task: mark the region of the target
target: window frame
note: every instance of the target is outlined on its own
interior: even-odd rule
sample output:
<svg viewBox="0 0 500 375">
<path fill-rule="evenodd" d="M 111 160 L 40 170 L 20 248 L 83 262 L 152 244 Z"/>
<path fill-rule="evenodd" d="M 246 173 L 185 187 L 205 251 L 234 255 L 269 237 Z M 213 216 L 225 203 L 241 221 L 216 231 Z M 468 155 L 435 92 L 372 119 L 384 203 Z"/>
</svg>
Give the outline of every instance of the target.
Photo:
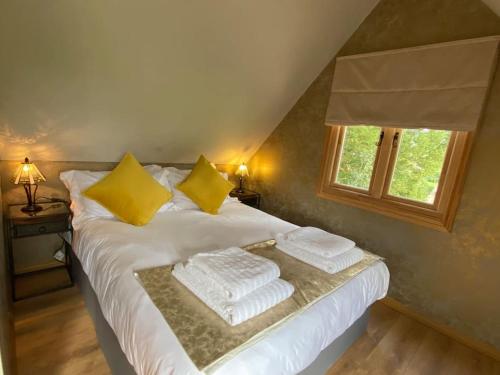
<svg viewBox="0 0 500 375">
<path fill-rule="evenodd" d="M 343 203 L 442 231 L 451 231 L 462 190 L 473 134 L 469 132 L 452 131 L 442 168 L 434 203 L 430 204 L 394 196 L 389 194 L 390 184 L 396 163 L 400 142 L 393 146 L 394 136 L 398 132 L 400 141 L 403 128 L 379 127 L 384 133 L 382 141 L 377 148 L 371 180 L 367 191 L 362 189 L 339 184 L 335 180 L 336 175 L 339 164 L 346 126 L 328 126 L 324 147 L 320 177 L 317 192 L 319 197 Z"/>
</svg>

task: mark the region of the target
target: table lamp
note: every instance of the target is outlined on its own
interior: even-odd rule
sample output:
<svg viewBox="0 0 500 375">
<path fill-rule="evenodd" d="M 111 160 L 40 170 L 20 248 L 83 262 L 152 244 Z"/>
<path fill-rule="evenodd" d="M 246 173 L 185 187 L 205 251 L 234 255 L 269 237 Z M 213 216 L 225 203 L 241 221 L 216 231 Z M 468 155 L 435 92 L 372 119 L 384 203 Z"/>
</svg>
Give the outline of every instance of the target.
<svg viewBox="0 0 500 375">
<path fill-rule="evenodd" d="M 235 174 L 239 176 L 239 187 L 237 191 L 239 193 L 243 193 L 244 191 L 243 185 L 244 177 L 249 176 L 249 174 L 247 166 L 244 163 L 240 164 Z"/>
<path fill-rule="evenodd" d="M 36 205 L 36 194 L 38 187 L 38 183 L 46 181 L 46 179 L 43 175 L 33 163 L 32 164 L 26 156 L 25 161 L 21 163 L 13 177 L 12 182 L 17 185 L 18 184 L 23 184 L 27 197 L 27 205 L 20 209 L 24 212 L 33 213 L 42 210 L 42 206 Z M 34 189 L 31 187 L 34 186 Z"/>
</svg>

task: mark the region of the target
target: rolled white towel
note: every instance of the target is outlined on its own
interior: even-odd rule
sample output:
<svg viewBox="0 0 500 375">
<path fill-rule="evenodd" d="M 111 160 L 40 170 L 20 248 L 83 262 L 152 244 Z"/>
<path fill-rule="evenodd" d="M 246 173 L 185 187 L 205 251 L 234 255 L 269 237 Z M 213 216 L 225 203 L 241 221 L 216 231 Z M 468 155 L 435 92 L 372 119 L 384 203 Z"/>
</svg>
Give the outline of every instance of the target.
<svg viewBox="0 0 500 375">
<path fill-rule="evenodd" d="M 295 247 L 297 247 L 314 254 L 329 258 L 337 256 L 355 247 L 355 242 L 344 237 L 329 233 L 318 228 L 310 227 L 301 227 L 284 234 L 278 234 L 276 237 L 277 244 L 285 245 L 290 242 Z"/>
<path fill-rule="evenodd" d="M 273 262 L 263 257 L 248 252 L 236 247 L 203 253 L 199 253 L 191 257 L 187 262 L 186 267 L 196 267 L 208 277 L 211 283 L 214 288 L 219 288 L 224 294 L 228 301 L 236 301 L 248 294 L 278 278 L 280 275 L 279 267 Z"/>
<path fill-rule="evenodd" d="M 294 288 L 291 284 L 281 279 L 277 279 L 261 287 L 246 295 L 237 301 L 228 301 L 224 294 L 221 294 L 219 290 L 211 288 L 204 280 L 199 278 L 199 275 L 193 275 L 190 269 L 179 263 L 173 267 L 172 275 L 229 324 L 233 326 L 237 325 L 262 313 L 288 298 L 293 294 Z"/>
<path fill-rule="evenodd" d="M 363 259 L 365 253 L 360 249 L 355 247 L 337 256 L 328 258 L 317 255 L 294 246 L 289 243 L 283 244 L 277 243 L 275 247 L 287 254 L 312 266 L 329 273 L 332 274 L 339 272 L 357 263 Z"/>
</svg>

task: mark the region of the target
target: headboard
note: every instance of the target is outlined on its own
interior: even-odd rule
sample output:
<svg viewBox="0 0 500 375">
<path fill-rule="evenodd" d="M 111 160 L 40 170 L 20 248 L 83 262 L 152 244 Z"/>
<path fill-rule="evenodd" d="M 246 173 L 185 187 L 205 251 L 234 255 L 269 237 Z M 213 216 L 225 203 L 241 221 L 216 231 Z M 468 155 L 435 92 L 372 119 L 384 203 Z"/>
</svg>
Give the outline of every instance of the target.
<svg viewBox="0 0 500 375">
<path fill-rule="evenodd" d="M 69 200 L 68 192 L 63 184 L 59 179 L 60 172 L 68 170 L 89 170 L 96 171 L 111 170 L 118 164 L 115 162 L 83 162 L 35 161 L 37 167 L 46 177 L 47 181 L 39 185 L 37 197 L 45 197 L 63 199 Z M 18 203 L 22 203 L 26 201 L 24 190 L 19 186 L 12 184 L 10 180 L 20 161 L 0 161 L 0 171 L 2 195 L 4 204 Z M 229 178 L 234 182 L 234 173 L 237 166 L 229 164 L 221 164 L 216 166 L 218 170 L 229 174 Z M 145 164 L 157 164 L 163 166 L 172 166 L 181 169 L 190 169 L 194 164 L 156 163 L 142 163 Z"/>
</svg>

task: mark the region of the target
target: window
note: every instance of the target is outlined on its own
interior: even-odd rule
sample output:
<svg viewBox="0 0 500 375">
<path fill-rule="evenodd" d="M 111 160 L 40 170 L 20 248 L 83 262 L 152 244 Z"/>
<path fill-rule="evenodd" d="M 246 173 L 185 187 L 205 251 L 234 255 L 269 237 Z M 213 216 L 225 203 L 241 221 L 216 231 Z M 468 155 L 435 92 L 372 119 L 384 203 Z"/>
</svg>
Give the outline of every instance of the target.
<svg viewBox="0 0 500 375">
<path fill-rule="evenodd" d="M 365 126 L 349 127 L 344 130 L 343 139 L 339 156 L 339 166 L 335 181 L 340 184 L 364 190 L 368 190 L 369 188 L 377 151 L 377 142 L 381 128 Z"/>
<path fill-rule="evenodd" d="M 458 201 L 465 163 L 469 147 L 469 137 L 467 132 L 424 129 L 409 129 L 387 128 L 365 125 L 358 126 L 330 126 L 326 143 L 318 195 L 324 198 L 331 199 L 438 229 L 450 231 Z"/>
<path fill-rule="evenodd" d="M 397 152 L 389 188 L 390 195 L 402 198 L 430 204 L 434 203 L 451 135 L 451 131 L 419 129 L 414 130 L 403 130 L 401 134 L 401 138 Z"/>
</svg>

